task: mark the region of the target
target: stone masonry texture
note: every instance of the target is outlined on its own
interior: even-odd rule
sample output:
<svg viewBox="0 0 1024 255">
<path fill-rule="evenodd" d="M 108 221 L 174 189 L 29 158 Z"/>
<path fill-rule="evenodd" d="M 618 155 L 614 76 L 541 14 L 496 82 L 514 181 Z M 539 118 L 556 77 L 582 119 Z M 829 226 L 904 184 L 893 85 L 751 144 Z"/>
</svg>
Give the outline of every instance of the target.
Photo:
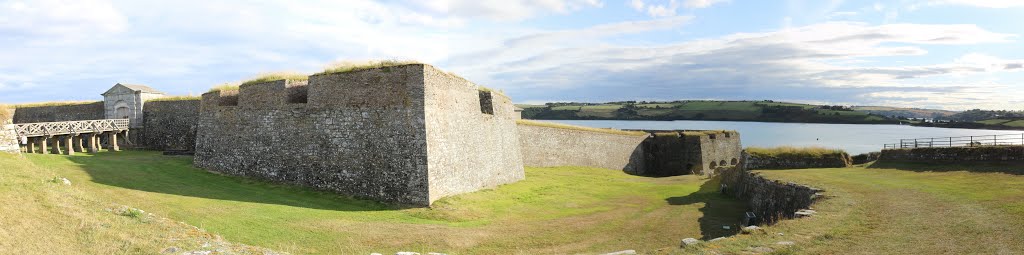
<svg viewBox="0 0 1024 255">
<path fill-rule="evenodd" d="M 756 221 L 760 224 L 773 224 L 779 220 L 793 218 L 796 212 L 802 209 L 808 209 L 821 195 L 822 190 L 794 183 L 785 183 L 775 180 L 771 180 L 752 172 L 746 170 L 741 167 L 724 168 L 720 174 L 721 182 L 725 185 L 726 193 L 745 201 L 757 217 Z"/>
<path fill-rule="evenodd" d="M 648 136 L 644 135 L 639 136 L 631 135 L 612 134 L 588 131 L 520 124 L 518 130 L 524 165 L 538 167 L 569 166 L 581 166 L 621 170 L 630 173 L 641 173 L 645 172 L 644 154 L 642 144 Z"/>
<path fill-rule="evenodd" d="M 203 94 L 197 132 L 195 164 L 210 171 L 311 187 L 380 201 L 427 206 L 438 198 L 522 180 L 524 173 L 519 157 L 512 106 L 506 98 L 494 103 L 495 115 L 485 114 L 480 110 L 478 86 L 427 65 L 414 64 L 350 72 L 313 75 L 305 85 L 290 81 L 276 81 L 244 85 L 239 89 L 237 106 L 220 105 L 219 91 Z M 307 103 L 289 103 L 287 89 L 293 86 L 307 86 Z"/>
<path fill-rule="evenodd" d="M 794 169 L 817 168 L 840 168 L 852 166 L 852 159 L 846 152 L 841 153 L 827 154 L 820 157 L 772 157 L 760 156 L 748 154 L 744 154 L 746 158 L 746 168 L 751 170 L 762 169 Z"/>
<path fill-rule="evenodd" d="M 16 131 L 15 131 L 12 119 L 8 118 L 0 118 L 0 152 L 11 153 L 17 154 L 20 153 L 20 149 Z M 6 111 L 10 112 L 10 110 L 4 108 L 0 108 L 0 111 Z M 0 114 L 0 116 L 9 116 L 11 115 Z"/>
<path fill-rule="evenodd" d="M 976 147 L 945 147 L 923 148 L 897 149 L 890 149 L 882 150 L 879 161 L 909 161 L 932 162 L 962 162 L 966 161 L 985 162 L 1017 162 L 1024 161 L 1024 146 L 980 146 Z"/>
<path fill-rule="evenodd" d="M 62 121 L 89 120 L 104 119 L 104 104 L 101 100 L 93 103 L 64 105 L 44 106 L 18 107 L 15 111 L 13 119 L 14 123 L 56 122 Z"/>
<path fill-rule="evenodd" d="M 140 138 L 142 145 L 149 149 L 158 150 L 194 151 L 195 147 L 195 140 L 199 116 L 200 100 L 197 99 L 193 100 L 159 101 L 147 101 L 143 110 L 143 118 L 145 128 L 140 131 L 134 133 L 141 133 Z"/>
</svg>

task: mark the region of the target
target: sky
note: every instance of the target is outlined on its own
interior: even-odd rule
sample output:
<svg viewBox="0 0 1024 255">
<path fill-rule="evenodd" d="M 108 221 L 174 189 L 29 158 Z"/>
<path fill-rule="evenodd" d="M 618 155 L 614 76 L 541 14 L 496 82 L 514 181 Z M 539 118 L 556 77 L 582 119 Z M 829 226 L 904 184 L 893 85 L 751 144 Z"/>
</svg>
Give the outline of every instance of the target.
<svg viewBox="0 0 1024 255">
<path fill-rule="evenodd" d="M 151 1 L 84 0 L 70 1 L 0 1 L 0 103 L 101 100 L 100 94 L 116 83 L 145 84 L 173 95 L 198 95 L 218 84 L 245 80 L 261 73 L 280 71 L 317 72 L 333 62 L 381 59 L 414 60 L 428 63 L 509 95 L 516 103 L 638 101 L 694 99 L 739 100 L 769 100 L 841 105 L 877 105 L 957 110 L 988 109 L 1024 110 L 1024 0 L 906 0 L 884 1 L 803 0 L 479 0 L 213 1 L 203 0 Z"/>
</svg>

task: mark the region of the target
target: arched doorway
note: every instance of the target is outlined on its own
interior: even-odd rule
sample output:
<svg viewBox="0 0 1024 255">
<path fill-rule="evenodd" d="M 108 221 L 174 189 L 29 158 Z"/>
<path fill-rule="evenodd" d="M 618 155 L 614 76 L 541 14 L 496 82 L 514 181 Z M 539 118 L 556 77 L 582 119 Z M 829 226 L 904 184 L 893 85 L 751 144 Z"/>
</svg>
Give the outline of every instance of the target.
<svg viewBox="0 0 1024 255">
<path fill-rule="evenodd" d="M 128 105 L 128 104 L 123 101 L 119 101 L 117 102 L 116 102 L 114 107 L 115 111 L 114 112 L 114 116 L 115 118 L 126 119 L 130 118 L 130 109 Z"/>
</svg>

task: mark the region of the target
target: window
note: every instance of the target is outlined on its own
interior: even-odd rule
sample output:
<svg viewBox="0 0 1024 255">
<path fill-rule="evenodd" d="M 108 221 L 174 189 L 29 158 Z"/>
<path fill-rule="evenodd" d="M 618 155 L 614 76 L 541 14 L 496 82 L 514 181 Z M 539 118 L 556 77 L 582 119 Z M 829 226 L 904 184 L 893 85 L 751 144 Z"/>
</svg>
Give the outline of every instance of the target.
<svg viewBox="0 0 1024 255">
<path fill-rule="evenodd" d="M 713 169 L 717 167 L 717 166 L 716 162 L 711 162 L 709 165 L 709 169 Z"/>
<path fill-rule="evenodd" d="M 482 113 L 487 114 L 493 115 L 494 111 L 492 101 L 492 95 L 490 91 L 479 91 L 479 98 L 481 110 Z"/>
<path fill-rule="evenodd" d="M 719 164 L 721 166 L 726 166 L 727 164 L 727 162 L 725 160 L 721 160 Z"/>
<path fill-rule="evenodd" d="M 731 165 L 737 165 L 738 163 L 738 159 L 736 158 L 732 158 L 731 161 Z"/>
<path fill-rule="evenodd" d="M 307 86 L 303 85 L 301 86 L 294 86 L 286 88 L 287 94 L 287 102 L 290 103 L 303 103 L 303 104 L 308 102 L 308 90 Z"/>
<path fill-rule="evenodd" d="M 709 134 L 709 138 L 712 139 L 716 139 L 716 135 L 714 134 Z"/>
</svg>

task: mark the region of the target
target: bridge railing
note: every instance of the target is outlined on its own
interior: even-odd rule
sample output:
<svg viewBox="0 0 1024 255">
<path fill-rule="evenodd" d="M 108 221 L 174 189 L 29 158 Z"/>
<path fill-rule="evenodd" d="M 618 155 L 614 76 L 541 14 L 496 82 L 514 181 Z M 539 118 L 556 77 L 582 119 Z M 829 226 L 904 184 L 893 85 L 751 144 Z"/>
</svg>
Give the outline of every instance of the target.
<svg viewBox="0 0 1024 255">
<path fill-rule="evenodd" d="M 900 139 L 900 143 L 884 144 L 883 149 L 917 148 L 938 147 L 965 147 L 988 146 L 1024 145 L 1024 133 L 1020 134 L 1011 134 L 993 135 L 971 136 L 947 137 L 926 138 Z"/>
<path fill-rule="evenodd" d="M 103 119 L 101 120 L 89 120 L 75 121 L 53 122 L 27 123 L 15 124 L 15 129 L 17 133 L 18 137 L 28 137 L 47 136 L 71 134 L 92 133 L 97 133 L 111 131 L 117 131 L 128 130 L 129 124 L 129 119 Z"/>
</svg>

